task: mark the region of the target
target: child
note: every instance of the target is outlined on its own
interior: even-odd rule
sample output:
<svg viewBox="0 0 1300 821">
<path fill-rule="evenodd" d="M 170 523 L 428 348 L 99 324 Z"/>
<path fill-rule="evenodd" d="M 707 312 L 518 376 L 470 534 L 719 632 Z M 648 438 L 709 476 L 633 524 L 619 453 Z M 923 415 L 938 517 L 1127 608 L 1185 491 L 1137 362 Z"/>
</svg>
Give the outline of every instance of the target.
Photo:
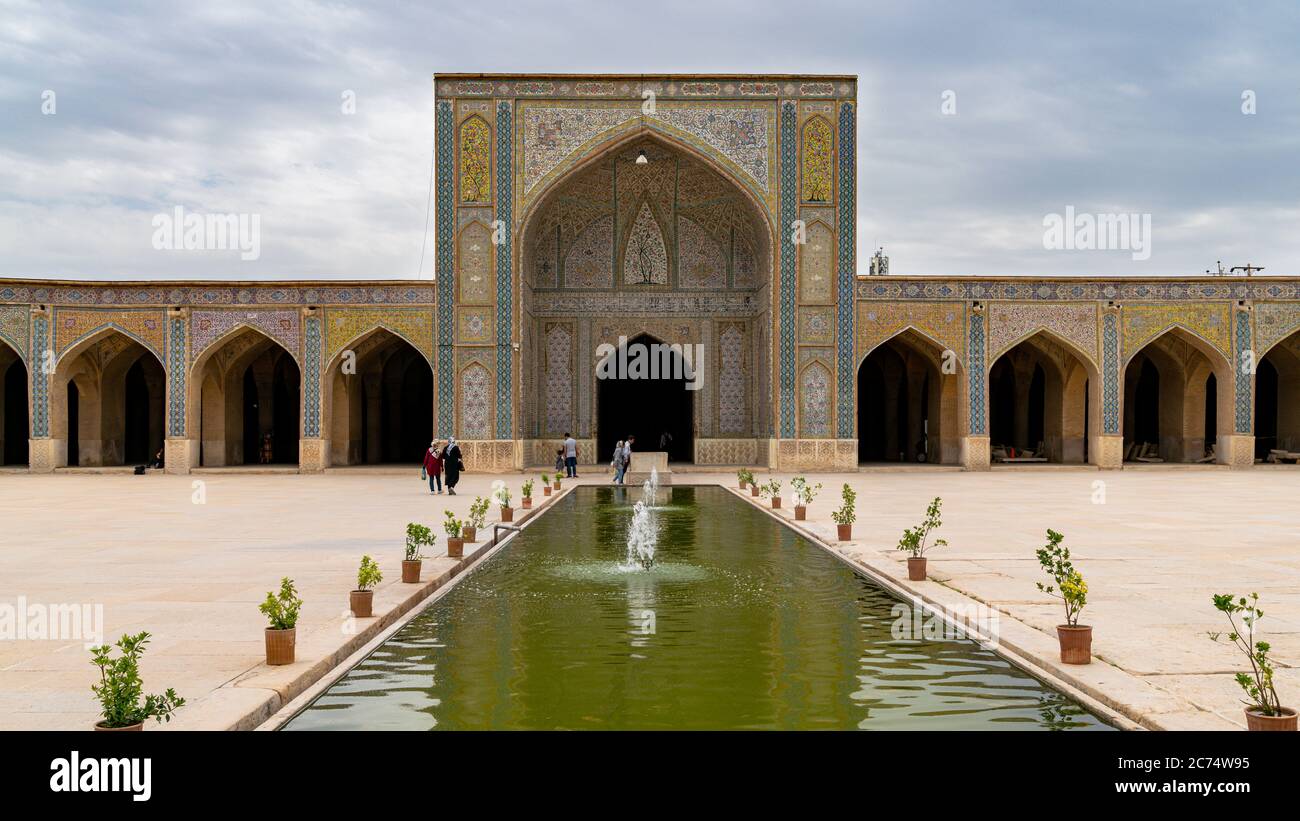
<svg viewBox="0 0 1300 821">
<path fill-rule="evenodd" d="M 562 472 L 565 468 L 564 451 L 563 447 L 556 450 L 556 458 L 555 469 L 557 473 Z"/>
</svg>

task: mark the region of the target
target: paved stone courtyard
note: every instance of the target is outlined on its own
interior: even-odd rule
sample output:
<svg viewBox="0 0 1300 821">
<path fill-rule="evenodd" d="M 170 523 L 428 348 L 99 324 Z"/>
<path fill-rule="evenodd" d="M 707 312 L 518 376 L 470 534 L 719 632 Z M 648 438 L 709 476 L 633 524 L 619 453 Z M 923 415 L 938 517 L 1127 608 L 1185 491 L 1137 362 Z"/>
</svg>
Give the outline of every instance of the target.
<svg viewBox="0 0 1300 821">
<path fill-rule="evenodd" d="M 318 476 L 218 474 L 196 476 L 0 475 L 0 605 L 103 603 L 106 637 L 148 629 L 155 637 L 143 665 L 147 692 L 173 686 L 190 701 L 170 727 L 221 728 L 245 721 L 264 692 L 284 687 L 285 676 L 321 673 L 350 638 L 343 618 L 358 559 L 366 552 L 378 559 L 386 577 L 376 597 L 377 615 L 412 595 L 399 581 L 403 531 L 407 521 L 424 521 L 440 535 L 434 553 L 444 553 L 440 524 L 445 506 L 463 514 L 475 493 L 486 493 L 493 476 L 469 474 L 458 497 L 430 496 L 414 468 L 405 472 L 343 471 Z M 1111 472 L 1053 469 L 969 473 L 915 469 L 812 477 L 826 486 L 810 511 L 810 531 L 829 534 L 840 483 L 849 480 L 860 493 L 854 543 L 841 549 L 881 572 L 905 579 L 902 554 L 892 549 L 902 528 L 918 522 L 930 497 L 944 497 L 942 532 L 951 544 L 930 554 L 933 581 L 917 588 L 936 598 L 970 596 L 1007 613 L 1004 628 L 1028 652 L 1051 656 L 1059 609 L 1033 587 L 1040 574 L 1034 554 L 1048 527 L 1062 531 L 1091 590 L 1084 621 L 1095 625 L 1094 651 L 1105 663 L 1074 671 L 1085 689 L 1130 714 L 1155 716 L 1147 726 L 1225 728 L 1243 723 L 1231 674 L 1242 661 L 1204 635 L 1223 626 L 1209 599 L 1214 592 L 1260 592 L 1266 616 L 1264 627 L 1279 660 L 1282 702 L 1300 703 L 1300 521 L 1297 517 L 1300 469 L 1259 469 L 1244 473 L 1210 468 Z M 89 728 L 97 712 L 89 688 L 96 675 L 80 640 L 50 641 L 0 639 L 0 729 Z M 263 619 L 256 606 L 284 574 L 294 577 L 306 602 L 300 625 L 300 662 L 290 670 L 269 671 L 261 664 Z M 675 481 L 735 483 L 733 474 L 679 474 Z M 426 579 L 451 561 L 426 562 Z M 205 501 L 195 503 L 195 481 L 202 481 Z M 517 498 L 522 476 L 506 476 Z"/>
</svg>

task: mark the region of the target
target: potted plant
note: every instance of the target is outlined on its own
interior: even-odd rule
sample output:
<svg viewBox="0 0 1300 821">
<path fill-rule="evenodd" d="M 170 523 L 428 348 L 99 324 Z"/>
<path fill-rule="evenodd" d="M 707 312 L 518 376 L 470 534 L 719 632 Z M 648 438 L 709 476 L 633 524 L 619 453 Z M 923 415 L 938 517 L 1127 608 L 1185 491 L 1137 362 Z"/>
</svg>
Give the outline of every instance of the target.
<svg viewBox="0 0 1300 821">
<path fill-rule="evenodd" d="M 801 520 L 806 520 L 806 508 L 813 500 L 823 485 L 819 483 L 810 487 L 805 478 L 801 476 L 791 479 L 792 493 L 794 500 L 794 519 Z"/>
<path fill-rule="evenodd" d="M 782 484 L 779 480 L 773 479 L 761 487 L 761 492 L 763 496 L 771 499 L 771 505 L 773 509 L 779 509 L 781 506 L 781 501 L 780 492 Z"/>
<path fill-rule="evenodd" d="M 372 617 L 374 588 L 383 578 L 382 573 L 377 563 L 368 555 L 363 555 L 357 574 L 357 587 L 349 593 L 350 609 L 354 616 L 360 618 L 367 618 Z"/>
<path fill-rule="evenodd" d="M 139 673 L 139 662 L 150 637 L 149 632 L 142 632 L 134 636 L 124 634 L 116 645 L 122 653 L 116 659 L 110 656 L 112 648 L 108 645 L 92 647 L 92 663 L 100 669 L 101 683 L 90 688 L 101 704 L 101 720 L 94 725 L 95 731 L 141 731 L 146 720 L 153 717 L 157 722 L 170 721 L 173 712 L 186 703 L 171 687 L 161 695 L 143 695 L 143 683 Z"/>
<path fill-rule="evenodd" d="M 842 505 L 832 513 L 832 518 L 837 526 L 837 536 L 840 541 L 847 541 L 851 540 L 852 525 L 856 520 L 855 506 L 856 502 L 856 494 L 849 484 L 845 483 L 842 488 Z"/>
<path fill-rule="evenodd" d="M 1274 667 L 1270 657 L 1271 645 L 1267 642 L 1255 640 L 1255 625 L 1264 613 L 1258 608 L 1258 593 L 1252 593 L 1249 599 L 1228 594 L 1217 594 L 1212 597 L 1215 608 L 1226 615 L 1232 628 L 1225 638 L 1244 653 L 1251 665 L 1251 673 L 1238 672 L 1234 678 L 1250 698 L 1244 702 L 1248 731 L 1297 731 L 1297 710 L 1281 706 L 1274 684 Z M 1221 641 L 1223 637 L 1220 633 L 1209 633 L 1212 640 Z"/>
<path fill-rule="evenodd" d="M 532 505 L 532 499 L 531 495 L 534 484 L 534 480 L 531 478 L 523 482 L 522 489 L 522 493 L 523 509 L 530 509 Z"/>
<path fill-rule="evenodd" d="M 941 498 L 935 497 L 927 508 L 925 520 L 915 528 L 906 529 L 896 549 L 910 553 L 908 564 L 908 576 L 910 581 L 923 581 L 927 578 L 925 551 L 931 547 L 947 546 L 946 540 L 937 539 L 932 545 L 928 543 L 929 533 L 941 526 L 940 514 Z"/>
<path fill-rule="evenodd" d="M 431 546 L 435 543 L 435 538 L 431 530 L 426 526 L 415 523 L 408 523 L 406 531 L 405 556 L 402 565 L 402 583 L 419 583 L 422 564 L 422 547 Z"/>
<path fill-rule="evenodd" d="M 513 522 L 513 509 L 510 507 L 511 495 L 503 480 L 495 480 L 492 486 L 492 498 L 500 506 L 501 522 Z"/>
<path fill-rule="evenodd" d="M 739 490 L 744 490 L 747 486 L 753 484 L 754 478 L 752 471 L 748 469 L 743 468 L 737 471 L 738 483 Z"/>
<path fill-rule="evenodd" d="M 462 523 L 451 510 L 446 510 L 444 528 L 447 535 L 447 555 L 452 558 L 461 558 L 463 554 L 463 541 L 461 537 Z"/>
<path fill-rule="evenodd" d="M 270 624 L 265 630 L 265 644 L 266 662 L 270 665 L 286 665 L 295 662 L 296 636 L 296 625 L 303 602 L 298 596 L 293 582 L 289 577 L 283 577 L 278 595 L 268 591 L 265 601 L 258 608 L 268 619 Z"/>
<path fill-rule="evenodd" d="M 543 494 L 548 497 L 551 495 L 552 491 L 550 475 L 544 472 L 541 476 Z"/>
<path fill-rule="evenodd" d="M 553 478 L 553 490 L 557 492 L 561 490 L 561 476 L 558 472 Z"/>
<path fill-rule="evenodd" d="M 1086 604 L 1087 596 L 1087 585 L 1080 573 L 1075 569 L 1070 559 L 1069 549 L 1062 546 L 1063 534 L 1047 529 L 1047 545 L 1038 549 L 1036 554 L 1042 568 L 1052 578 L 1053 584 L 1036 583 L 1039 590 L 1062 600 L 1066 614 L 1066 623 L 1057 626 L 1061 662 L 1069 664 L 1090 664 L 1091 658 L 1092 626 L 1078 624 L 1079 615 Z"/>
<path fill-rule="evenodd" d="M 489 501 L 482 497 L 476 497 L 469 509 L 466 522 L 461 529 L 461 537 L 464 543 L 476 543 L 477 531 L 483 528 L 485 524 Z"/>
</svg>

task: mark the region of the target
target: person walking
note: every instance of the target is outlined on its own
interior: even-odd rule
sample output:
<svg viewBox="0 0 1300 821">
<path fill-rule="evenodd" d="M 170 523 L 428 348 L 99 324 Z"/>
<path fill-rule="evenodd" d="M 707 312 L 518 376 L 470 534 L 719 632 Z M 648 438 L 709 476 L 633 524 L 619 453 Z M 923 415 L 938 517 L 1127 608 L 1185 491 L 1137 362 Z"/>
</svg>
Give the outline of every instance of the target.
<svg viewBox="0 0 1300 821">
<path fill-rule="evenodd" d="M 630 434 L 624 443 L 623 452 L 623 474 L 620 478 L 620 484 L 624 483 L 624 478 L 626 473 L 630 468 L 632 458 L 633 446 L 636 437 Z"/>
<path fill-rule="evenodd" d="M 613 484 L 622 484 L 623 471 L 623 448 L 625 444 L 623 440 L 619 440 L 616 444 L 613 453 L 610 465 L 614 472 Z"/>
<path fill-rule="evenodd" d="M 449 437 L 447 445 L 442 454 L 442 467 L 446 474 L 446 485 L 448 495 L 456 495 L 454 488 L 458 482 L 460 473 L 465 469 L 460 449 L 454 437 Z"/>
<path fill-rule="evenodd" d="M 566 477 L 571 478 L 577 478 L 577 444 L 575 439 L 566 431 L 563 446 L 565 463 Z"/>
<path fill-rule="evenodd" d="M 672 435 L 668 430 L 664 430 L 661 435 L 659 441 L 659 450 L 663 452 L 667 452 L 670 450 L 673 439 Z"/>
<path fill-rule="evenodd" d="M 425 453 L 422 469 L 427 476 L 431 494 L 442 494 L 442 476 L 443 466 L 442 451 L 439 440 L 434 439 Z"/>
</svg>

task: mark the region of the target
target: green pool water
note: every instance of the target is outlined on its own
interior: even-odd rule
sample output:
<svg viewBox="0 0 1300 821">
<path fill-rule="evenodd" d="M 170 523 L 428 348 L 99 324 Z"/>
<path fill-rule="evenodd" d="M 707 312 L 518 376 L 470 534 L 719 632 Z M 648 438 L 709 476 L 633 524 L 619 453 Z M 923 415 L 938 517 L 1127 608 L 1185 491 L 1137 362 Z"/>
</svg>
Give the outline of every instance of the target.
<svg viewBox="0 0 1300 821">
<path fill-rule="evenodd" d="M 818 547 L 718 487 L 678 487 L 661 491 L 661 504 L 652 513 L 658 534 L 656 564 L 650 571 L 625 569 L 626 533 L 639 488 L 581 487 L 554 505 L 510 544 L 461 580 L 285 726 L 290 729 L 1111 729 L 1087 711 L 970 640 L 896 640 L 891 635 L 896 599 Z"/>
</svg>

